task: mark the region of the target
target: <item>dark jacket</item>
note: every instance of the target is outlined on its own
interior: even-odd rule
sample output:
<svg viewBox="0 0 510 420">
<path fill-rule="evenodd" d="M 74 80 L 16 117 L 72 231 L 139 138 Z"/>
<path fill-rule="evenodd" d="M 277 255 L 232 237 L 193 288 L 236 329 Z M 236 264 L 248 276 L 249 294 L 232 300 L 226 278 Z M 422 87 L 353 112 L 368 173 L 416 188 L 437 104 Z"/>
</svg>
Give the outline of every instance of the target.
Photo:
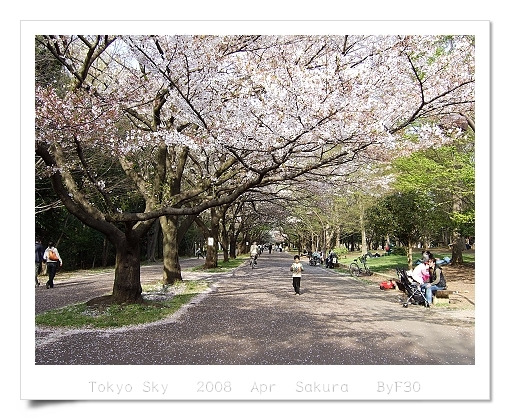
<svg viewBox="0 0 510 420">
<path fill-rule="evenodd" d="M 44 248 L 42 244 L 36 242 L 35 245 L 35 263 L 40 263 L 43 261 L 43 257 L 45 249 Z"/>
<path fill-rule="evenodd" d="M 435 269 L 434 270 L 430 270 L 430 277 L 429 281 L 431 285 L 435 285 L 438 287 L 445 288 L 446 286 L 446 281 L 443 273 L 441 268 L 440 267 L 436 265 Z"/>
</svg>

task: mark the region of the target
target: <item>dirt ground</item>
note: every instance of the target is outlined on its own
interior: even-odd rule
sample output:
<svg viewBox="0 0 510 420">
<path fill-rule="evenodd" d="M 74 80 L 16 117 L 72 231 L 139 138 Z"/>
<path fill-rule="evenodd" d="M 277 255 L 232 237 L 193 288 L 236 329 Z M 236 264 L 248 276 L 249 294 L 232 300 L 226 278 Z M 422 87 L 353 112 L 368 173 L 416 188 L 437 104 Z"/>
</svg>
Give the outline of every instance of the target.
<svg viewBox="0 0 510 420">
<path fill-rule="evenodd" d="M 475 301 L 475 263 L 465 263 L 460 266 L 447 266 L 443 268 L 443 272 L 447 281 L 447 290 L 457 292 L 449 295 L 450 301 L 450 305 L 460 308 L 470 308 L 474 307 Z"/>
</svg>

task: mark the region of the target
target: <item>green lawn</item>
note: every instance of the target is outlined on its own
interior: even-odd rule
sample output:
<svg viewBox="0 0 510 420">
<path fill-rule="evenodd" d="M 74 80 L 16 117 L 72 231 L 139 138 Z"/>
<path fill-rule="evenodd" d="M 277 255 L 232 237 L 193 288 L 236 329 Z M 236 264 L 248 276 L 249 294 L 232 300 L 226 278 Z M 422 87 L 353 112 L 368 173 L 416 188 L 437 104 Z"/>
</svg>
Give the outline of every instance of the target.
<svg viewBox="0 0 510 420">
<path fill-rule="evenodd" d="M 394 274 L 394 270 L 399 267 L 407 267 L 407 256 L 403 255 L 394 255 L 384 256 L 374 258 L 367 258 L 367 266 L 374 272 Z M 340 258 L 339 263 L 344 266 L 348 266 L 357 258 L 361 256 L 361 253 L 353 253 L 351 252 L 347 254 L 346 258 Z M 433 252 L 435 258 L 441 259 L 445 257 L 451 257 L 451 251 L 446 249 L 439 249 Z M 474 250 L 469 250 L 462 254 L 465 263 L 475 263 L 475 255 Z M 420 250 L 413 251 L 413 264 L 419 259 L 421 258 L 421 254 Z M 370 251 L 374 254 L 376 251 Z M 377 251 L 381 254 L 383 252 Z"/>
</svg>

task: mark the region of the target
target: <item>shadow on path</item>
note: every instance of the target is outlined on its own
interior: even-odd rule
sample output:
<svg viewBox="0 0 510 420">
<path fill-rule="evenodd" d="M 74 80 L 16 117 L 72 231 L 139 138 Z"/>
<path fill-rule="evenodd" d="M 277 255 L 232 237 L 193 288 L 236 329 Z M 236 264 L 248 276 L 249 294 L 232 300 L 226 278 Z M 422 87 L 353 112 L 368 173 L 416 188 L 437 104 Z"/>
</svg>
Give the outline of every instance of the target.
<svg viewBox="0 0 510 420">
<path fill-rule="evenodd" d="M 227 274 L 216 275 L 212 290 L 167 319 L 148 325 L 102 330 L 72 330 L 36 329 L 36 364 L 105 365 L 170 365 L 174 364 L 195 365 L 338 365 L 475 364 L 474 320 L 469 317 L 464 318 L 444 316 L 440 309 L 419 307 L 404 308 L 397 301 L 398 291 L 380 291 L 377 285 L 367 284 L 334 271 L 303 264 L 302 295 L 294 295 L 290 270 L 293 255 L 286 253 L 263 253 L 256 268 L 252 270 L 247 263 Z M 98 285 L 94 279 L 83 279 L 80 287 Z M 56 288 L 45 292 L 57 292 L 63 289 Z"/>
</svg>

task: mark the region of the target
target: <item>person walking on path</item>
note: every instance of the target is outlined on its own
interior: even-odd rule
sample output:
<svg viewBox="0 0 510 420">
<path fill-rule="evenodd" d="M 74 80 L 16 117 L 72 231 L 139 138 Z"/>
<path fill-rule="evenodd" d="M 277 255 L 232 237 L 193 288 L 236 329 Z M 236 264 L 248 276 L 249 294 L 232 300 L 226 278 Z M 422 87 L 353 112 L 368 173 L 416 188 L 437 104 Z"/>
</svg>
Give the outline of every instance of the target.
<svg viewBox="0 0 510 420">
<path fill-rule="evenodd" d="M 293 286 L 296 295 L 300 295 L 300 288 L 301 278 L 303 270 L 303 265 L 301 264 L 299 255 L 295 255 L 294 258 L 294 263 L 291 265 L 290 270 L 292 272 Z"/>
<path fill-rule="evenodd" d="M 46 262 L 49 279 L 46 285 L 47 289 L 55 287 L 53 282 L 58 266 L 62 266 L 62 260 L 56 247 L 55 247 L 53 242 L 49 242 L 48 247 L 45 251 L 42 259 Z"/>
<path fill-rule="evenodd" d="M 253 242 L 250 248 L 250 265 L 252 265 L 252 267 L 257 264 L 257 260 L 259 253 L 259 249 L 257 243 L 258 242 Z"/>
<path fill-rule="evenodd" d="M 41 265 L 45 251 L 40 239 L 36 237 L 35 244 L 35 287 L 37 287 L 41 284 L 38 280 L 38 275 L 40 271 Z"/>
</svg>

